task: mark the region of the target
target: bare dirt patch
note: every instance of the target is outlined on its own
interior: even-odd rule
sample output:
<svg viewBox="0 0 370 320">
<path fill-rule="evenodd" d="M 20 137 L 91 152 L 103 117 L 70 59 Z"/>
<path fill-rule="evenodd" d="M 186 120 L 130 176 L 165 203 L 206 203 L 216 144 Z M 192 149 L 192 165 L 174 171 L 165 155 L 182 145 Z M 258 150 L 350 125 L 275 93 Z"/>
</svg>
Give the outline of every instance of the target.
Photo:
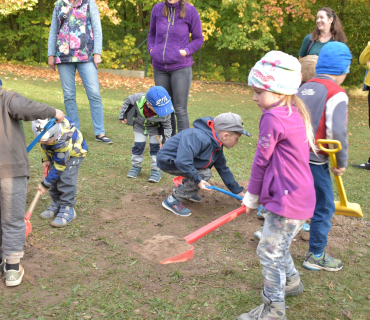
<svg viewBox="0 0 370 320">
<path fill-rule="evenodd" d="M 191 246 L 183 239 L 177 237 L 171 236 L 167 236 L 157 235 L 143 242 L 143 244 L 137 247 L 133 248 L 135 252 L 139 253 L 146 258 L 154 262 L 159 263 L 164 260 L 175 256 L 187 251 L 191 249 Z"/>
</svg>

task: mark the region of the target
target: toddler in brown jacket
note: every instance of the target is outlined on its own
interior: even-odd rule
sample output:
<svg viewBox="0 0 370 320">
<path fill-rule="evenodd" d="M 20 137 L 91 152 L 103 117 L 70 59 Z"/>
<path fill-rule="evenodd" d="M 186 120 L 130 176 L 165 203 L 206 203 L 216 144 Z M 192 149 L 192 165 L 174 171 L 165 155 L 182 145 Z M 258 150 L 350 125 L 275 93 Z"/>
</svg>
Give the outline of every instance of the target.
<svg viewBox="0 0 370 320">
<path fill-rule="evenodd" d="M 7 91 L 0 85 L 0 195 L 0 276 L 4 269 L 6 280 L 6 286 L 15 286 L 20 284 L 24 273 L 24 269 L 20 264 L 20 260 L 24 254 L 23 248 L 26 240 L 25 208 L 26 204 L 27 181 L 30 175 L 30 168 L 26 148 L 26 141 L 19 120 L 29 121 L 48 118 L 56 118 L 58 123 L 63 121 L 65 115 L 62 111 L 49 106 L 43 103 L 38 103 L 28 99 L 15 92 Z"/>
</svg>

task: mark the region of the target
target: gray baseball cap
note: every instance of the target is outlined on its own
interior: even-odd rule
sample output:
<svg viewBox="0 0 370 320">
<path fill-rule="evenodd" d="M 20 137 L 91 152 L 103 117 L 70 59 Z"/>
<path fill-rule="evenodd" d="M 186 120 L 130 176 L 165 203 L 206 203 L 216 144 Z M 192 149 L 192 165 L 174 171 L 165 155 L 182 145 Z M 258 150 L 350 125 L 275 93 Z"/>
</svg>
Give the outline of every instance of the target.
<svg viewBox="0 0 370 320">
<path fill-rule="evenodd" d="M 237 114 L 233 113 L 224 113 L 219 115 L 214 118 L 214 128 L 217 130 L 224 131 L 235 132 L 251 137 L 252 135 L 248 132 L 247 132 L 243 126 L 242 118 Z"/>
</svg>

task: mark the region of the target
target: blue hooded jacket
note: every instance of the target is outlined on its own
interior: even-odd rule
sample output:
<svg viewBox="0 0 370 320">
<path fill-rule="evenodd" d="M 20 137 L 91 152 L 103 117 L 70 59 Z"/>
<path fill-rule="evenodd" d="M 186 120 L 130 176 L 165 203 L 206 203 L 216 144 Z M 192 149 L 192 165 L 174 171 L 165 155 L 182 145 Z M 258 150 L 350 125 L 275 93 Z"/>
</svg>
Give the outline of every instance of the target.
<svg viewBox="0 0 370 320">
<path fill-rule="evenodd" d="M 244 188 L 238 184 L 230 170 L 226 164 L 226 159 L 223 153 L 222 143 L 218 139 L 213 127 L 213 117 L 206 117 L 195 120 L 193 124 L 194 128 L 185 129 L 169 139 L 160 150 L 157 155 L 157 164 L 160 169 L 165 170 L 178 170 L 182 172 L 184 176 L 194 181 L 198 184 L 202 179 L 197 170 L 202 169 L 215 167 L 228 189 L 235 194 L 242 192 Z"/>
</svg>

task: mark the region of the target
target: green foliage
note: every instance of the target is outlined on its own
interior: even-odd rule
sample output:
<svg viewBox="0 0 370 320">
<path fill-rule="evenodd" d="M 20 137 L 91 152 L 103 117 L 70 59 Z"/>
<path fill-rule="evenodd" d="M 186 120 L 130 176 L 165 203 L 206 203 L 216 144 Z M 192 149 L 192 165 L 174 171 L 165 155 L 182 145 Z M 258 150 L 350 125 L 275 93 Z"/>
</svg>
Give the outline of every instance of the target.
<svg viewBox="0 0 370 320">
<path fill-rule="evenodd" d="M 354 0 L 350 2 L 327 1 L 285 0 L 268 1 L 264 0 L 214 0 L 206 1 L 195 0 L 191 3 L 196 7 L 201 17 L 203 32 L 206 41 L 202 49 L 200 72 L 200 78 L 204 80 L 225 81 L 246 81 L 250 69 L 268 50 L 281 50 L 297 57 L 304 37 L 314 30 L 317 10 L 322 7 L 330 5 L 343 20 L 343 26 L 348 39 L 348 44 L 354 57 L 350 73 L 346 80 L 345 85 L 360 85 L 365 71 L 358 63 L 358 58 L 369 39 L 365 36 L 370 28 L 370 20 L 365 18 L 370 15 L 370 8 L 368 0 Z M 115 25 L 108 14 L 102 14 L 103 37 L 103 68 L 144 70 L 146 65 L 146 42 L 136 52 L 135 49 L 146 39 L 150 21 L 152 6 L 160 1 L 136 0 L 125 1 L 109 0 L 109 7 L 121 21 L 119 25 Z M 49 28 L 54 2 L 50 0 L 39 1 L 32 11 L 19 9 L 7 15 L 0 16 L 0 59 L 23 61 L 30 64 L 47 61 L 47 44 Z M 197 77 L 199 70 L 199 52 L 193 55 L 194 60 L 193 71 Z M 152 75 L 152 67 L 149 60 L 148 76 Z M 122 63 L 134 50 L 135 53 Z"/>
<path fill-rule="evenodd" d="M 138 61 L 136 56 L 132 56 L 128 59 L 126 61 L 124 65 L 121 65 L 122 61 L 134 51 L 135 49 L 136 38 L 131 35 L 132 34 L 127 34 L 123 40 L 114 41 L 112 40 L 108 40 L 108 50 L 104 50 L 102 54 L 102 58 L 103 62 L 101 65 L 102 68 L 116 69 L 120 67 L 128 66 Z M 140 54 L 140 51 L 137 53 Z"/>
</svg>

